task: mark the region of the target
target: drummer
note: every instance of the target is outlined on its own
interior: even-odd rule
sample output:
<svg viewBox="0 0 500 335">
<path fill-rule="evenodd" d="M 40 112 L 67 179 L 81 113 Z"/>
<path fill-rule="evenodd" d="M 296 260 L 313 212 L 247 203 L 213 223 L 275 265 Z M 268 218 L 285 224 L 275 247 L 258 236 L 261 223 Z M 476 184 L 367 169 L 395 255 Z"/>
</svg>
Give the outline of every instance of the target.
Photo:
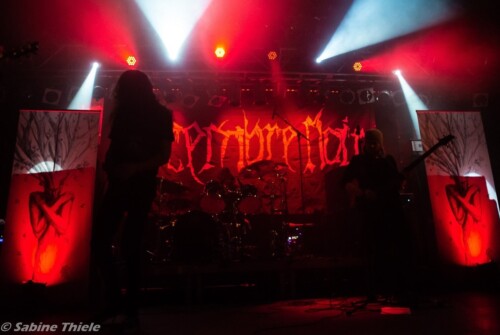
<svg viewBox="0 0 500 335">
<path fill-rule="evenodd" d="M 231 172 L 229 168 L 225 167 L 220 170 L 217 180 L 219 181 L 223 188 L 225 192 L 233 192 L 238 189 L 237 181 L 235 177 Z"/>
</svg>

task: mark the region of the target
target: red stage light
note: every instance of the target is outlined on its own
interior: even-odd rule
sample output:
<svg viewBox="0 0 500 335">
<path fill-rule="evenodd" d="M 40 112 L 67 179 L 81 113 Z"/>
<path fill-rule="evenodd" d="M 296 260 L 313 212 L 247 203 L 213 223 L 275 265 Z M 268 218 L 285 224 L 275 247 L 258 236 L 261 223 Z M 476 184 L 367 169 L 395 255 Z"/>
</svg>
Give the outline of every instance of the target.
<svg viewBox="0 0 500 335">
<path fill-rule="evenodd" d="M 268 59 L 272 61 L 277 59 L 278 55 L 277 52 L 272 50 L 273 51 L 270 51 L 267 55 Z"/>
<path fill-rule="evenodd" d="M 126 60 L 127 64 L 130 66 L 135 66 L 135 65 L 137 61 L 135 57 L 133 56 L 128 56 Z"/>
<path fill-rule="evenodd" d="M 225 55 L 225 49 L 222 47 L 217 47 L 214 52 L 217 58 L 223 58 Z"/>
<path fill-rule="evenodd" d="M 354 71 L 359 72 L 362 70 L 362 66 L 363 67 L 361 62 L 355 62 L 353 65 L 353 67 Z"/>
</svg>

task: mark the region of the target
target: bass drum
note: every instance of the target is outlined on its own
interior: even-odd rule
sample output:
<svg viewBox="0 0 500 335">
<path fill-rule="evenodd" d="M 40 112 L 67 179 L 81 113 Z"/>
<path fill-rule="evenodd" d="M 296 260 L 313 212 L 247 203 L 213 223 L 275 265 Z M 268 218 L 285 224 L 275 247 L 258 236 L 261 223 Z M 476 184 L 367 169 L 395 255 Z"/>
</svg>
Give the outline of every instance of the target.
<svg viewBox="0 0 500 335">
<path fill-rule="evenodd" d="M 204 192 L 200 201 L 200 206 L 203 211 L 210 214 L 219 214 L 225 209 L 226 205 L 223 195 L 224 195 L 224 189 L 222 185 L 218 182 L 214 180 L 210 180 L 212 181 L 207 182 L 204 188 Z"/>
<path fill-rule="evenodd" d="M 202 211 L 196 210 L 183 215 L 178 218 L 175 224 L 173 235 L 173 241 L 171 258 L 174 262 L 189 263 L 198 263 L 209 262 L 215 260 L 218 252 L 218 226 L 214 219 L 208 214 Z"/>
<path fill-rule="evenodd" d="M 251 214 L 256 214 L 260 212 L 262 205 L 261 200 L 258 196 L 258 191 L 256 187 L 252 185 L 243 185 L 241 188 L 241 192 L 242 196 L 239 202 L 237 207 L 239 212 L 246 215 Z"/>
</svg>

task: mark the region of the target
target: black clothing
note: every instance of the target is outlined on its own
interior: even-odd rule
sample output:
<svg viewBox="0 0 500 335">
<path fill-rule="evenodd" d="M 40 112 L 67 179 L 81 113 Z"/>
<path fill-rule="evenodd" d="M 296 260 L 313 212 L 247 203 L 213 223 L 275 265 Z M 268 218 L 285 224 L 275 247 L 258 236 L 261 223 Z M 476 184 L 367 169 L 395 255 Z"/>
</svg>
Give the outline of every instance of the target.
<svg viewBox="0 0 500 335">
<path fill-rule="evenodd" d="M 363 154 L 353 157 L 346 169 L 343 178 L 344 185 L 356 179 L 364 194 L 356 198 L 355 206 L 351 209 L 353 221 L 349 223 L 355 225 L 357 244 L 361 250 L 358 250 L 365 262 L 367 273 L 367 289 L 369 294 L 398 294 L 405 289 L 408 266 L 410 262 L 409 243 L 409 229 L 405 221 L 403 208 L 400 199 L 399 189 L 403 178 L 397 169 L 396 162 L 392 156 L 376 157 Z"/>
<path fill-rule="evenodd" d="M 140 162 L 148 159 L 157 153 L 160 149 L 161 140 L 166 140 L 173 141 L 173 126 L 172 115 L 170 111 L 161 105 L 151 107 L 139 117 L 133 115 L 123 114 L 118 114 L 113 122 L 109 137 L 111 140 L 110 146 L 105 159 L 112 159 L 115 163 L 134 162 Z M 156 174 L 156 171 L 150 171 Z"/>
<path fill-rule="evenodd" d="M 173 124 L 171 111 L 158 104 L 148 107 L 143 107 L 141 115 L 133 117 L 120 110 L 113 122 L 110 134 L 111 143 L 107 152 L 104 168 L 108 175 L 108 185 L 101 204 L 97 212 L 93 228 L 92 245 L 92 259 L 101 281 L 104 301 L 101 307 L 112 313 L 117 313 L 121 307 L 125 307 L 125 312 L 131 316 L 136 313 L 140 283 L 140 264 L 142 248 L 142 237 L 144 229 L 152 203 L 156 194 L 156 176 L 158 168 L 137 173 L 125 180 L 116 178 L 113 174 L 113 164 L 137 163 L 146 161 L 158 154 L 162 149 L 164 141 L 173 141 Z M 121 280 L 116 266 L 117 250 L 120 257 L 125 261 L 127 297 L 123 306 L 120 300 Z"/>
</svg>

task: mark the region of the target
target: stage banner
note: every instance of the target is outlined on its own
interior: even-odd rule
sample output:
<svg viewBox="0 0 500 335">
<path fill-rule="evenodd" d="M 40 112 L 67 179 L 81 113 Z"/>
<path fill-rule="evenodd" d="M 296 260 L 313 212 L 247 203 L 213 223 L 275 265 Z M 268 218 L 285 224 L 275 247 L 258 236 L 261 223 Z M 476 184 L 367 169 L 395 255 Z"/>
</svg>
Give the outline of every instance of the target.
<svg viewBox="0 0 500 335">
<path fill-rule="evenodd" d="M 418 111 L 418 120 L 424 149 L 427 150 L 448 136 L 451 140 L 428 157 L 425 162 L 430 197 L 435 225 L 437 244 L 444 261 L 454 264 L 469 266 L 484 264 L 498 259 L 500 225 L 497 194 L 495 188 L 481 116 L 479 112 L 471 111 Z"/>
<path fill-rule="evenodd" d="M 175 138 L 170 162 L 159 170 L 164 186 L 156 206 L 160 212 L 168 214 L 182 211 L 186 208 L 199 207 L 207 211 L 220 211 L 226 206 L 240 205 L 240 201 L 244 202 L 240 211 L 244 214 L 255 214 L 312 213 L 325 211 L 325 173 L 348 164 L 352 156 L 358 153 L 366 129 L 376 126 L 372 105 L 348 105 L 340 104 L 297 106 L 290 98 L 279 102 L 260 105 L 233 106 L 228 103 L 218 106 L 205 106 L 201 108 L 188 108 L 178 105 L 169 105 L 174 112 L 174 132 Z M 219 184 L 220 176 L 229 173 L 236 178 L 237 193 L 231 191 L 227 199 L 220 199 L 220 194 L 224 192 Z"/>
<path fill-rule="evenodd" d="M 84 294 L 87 283 L 93 195 L 98 143 L 99 111 L 45 110 L 20 110 L 5 229 L 5 240 L 2 252 L 2 276 L 7 284 L 19 284 L 23 283 L 40 284 L 48 287 L 77 285 L 78 290 L 66 291 L 66 298 L 71 299 Z"/>
</svg>

